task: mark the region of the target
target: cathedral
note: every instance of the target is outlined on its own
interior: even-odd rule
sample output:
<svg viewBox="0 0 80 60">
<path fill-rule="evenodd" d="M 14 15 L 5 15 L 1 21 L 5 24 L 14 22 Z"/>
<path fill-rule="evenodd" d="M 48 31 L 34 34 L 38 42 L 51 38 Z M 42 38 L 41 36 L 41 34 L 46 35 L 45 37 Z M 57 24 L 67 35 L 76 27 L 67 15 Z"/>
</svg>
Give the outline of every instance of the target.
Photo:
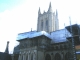
<svg viewBox="0 0 80 60">
<path fill-rule="evenodd" d="M 19 45 L 14 48 L 14 52 L 13 53 L 14 57 L 13 60 L 76 60 L 76 53 L 74 48 L 75 48 L 73 41 L 74 42 L 72 35 L 72 32 L 70 31 L 76 31 L 76 30 L 75 26 L 79 26 L 77 25 L 73 25 L 72 29 L 73 28 L 75 29 L 70 30 L 70 27 L 72 26 L 68 26 L 63 29 L 59 30 L 59 22 L 58 17 L 58 13 L 57 9 L 55 13 L 54 11 L 53 13 L 51 4 L 50 2 L 49 7 L 47 12 L 44 11 L 43 15 L 40 10 L 40 9 L 39 7 L 38 16 L 37 27 L 37 31 L 32 31 L 31 29 L 31 31 L 18 34 L 18 36 L 16 40 L 20 43 Z M 79 43 L 77 42 L 76 42 L 77 44 Z M 76 34 L 75 32 L 74 35 Z"/>
</svg>

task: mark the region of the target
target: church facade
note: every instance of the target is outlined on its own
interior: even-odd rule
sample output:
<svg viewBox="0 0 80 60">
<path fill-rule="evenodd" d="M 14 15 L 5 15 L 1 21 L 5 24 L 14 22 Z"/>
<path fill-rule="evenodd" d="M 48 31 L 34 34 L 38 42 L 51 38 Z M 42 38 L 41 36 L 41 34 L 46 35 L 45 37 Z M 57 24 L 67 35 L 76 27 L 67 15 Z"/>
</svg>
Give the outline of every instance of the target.
<svg viewBox="0 0 80 60">
<path fill-rule="evenodd" d="M 72 58 L 72 49 L 68 49 L 73 47 L 71 46 L 73 45 L 69 45 L 72 44 L 68 42 L 65 37 L 63 38 L 65 32 L 64 28 L 63 30 L 59 30 L 55 32 L 51 33 L 51 35 L 47 33 L 44 31 L 39 32 L 33 31 L 19 34 L 18 37 L 17 41 L 21 42 L 20 43 L 20 50 L 18 59 L 21 60 L 69 60 L 67 59 Z M 63 35 L 63 36 L 59 37 L 61 38 L 58 37 L 61 36 L 57 34 L 58 32 Z M 52 37 L 54 38 L 51 37 L 54 36 L 55 34 L 59 36 L 55 37 L 57 36 L 54 37 L 56 38 Z M 57 40 L 53 40 L 55 39 L 56 39 Z M 63 31 L 63 34 L 62 33 Z"/>
<path fill-rule="evenodd" d="M 58 13 L 56 10 L 56 14 L 52 12 L 52 10 L 51 3 L 50 3 L 48 11 L 43 13 L 44 14 L 41 14 L 40 9 L 39 7 L 38 16 L 37 31 L 34 31 L 26 32 L 18 34 L 17 41 L 20 43 L 18 47 L 16 47 L 20 49 L 17 49 L 13 50 L 17 52 L 14 52 L 18 54 L 17 59 L 12 59 L 15 60 L 69 60 L 73 59 L 72 60 L 74 59 L 74 55 L 72 50 L 73 50 L 72 42 L 67 39 L 67 37 L 71 37 L 71 34 L 66 28 L 59 30 L 59 24 L 58 17 Z"/>
</svg>

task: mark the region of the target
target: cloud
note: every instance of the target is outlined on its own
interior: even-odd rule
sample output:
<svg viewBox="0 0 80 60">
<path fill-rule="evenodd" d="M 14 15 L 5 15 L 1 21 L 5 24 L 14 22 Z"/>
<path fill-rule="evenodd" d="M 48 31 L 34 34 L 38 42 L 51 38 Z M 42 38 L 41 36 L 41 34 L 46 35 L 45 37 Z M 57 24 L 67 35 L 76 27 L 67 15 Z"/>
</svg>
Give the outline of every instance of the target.
<svg viewBox="0 0 80 60">
<path fill-rule="evenodd" d="M 27 8 L 30 7 L 26 5 L 28 4 L 25 4 L 18 6 L 14 8 L 11 10 L 5 10 L 4 12 L 0 13 L 0 37 L 1 35 L 0 40 L 0 44 L 4 45 L 3 46 L 2 50 L 1 48 L 0 51 L 4 52 L 2 51 L 5 51 L 7 41 L 10 41 L 10 43 L 9 47 L 10 53 L 12 52 L 15 45 L 17 45 L 16 38 L 18 33 L 23 32 L 25 32 L 26 30 L 26 32 L 31 30 L 32 27 L 34 31 L 35 30 L 36 30 L 37 19 L 36 15 L 38 14 L 35 14 L 35 11 L 33 13 L 32 9 L 33 8 Z M 36 9 L 33 9 L 34 10 Z M 3 43 L 5 44 L 2 44 Z"/>
</svg>

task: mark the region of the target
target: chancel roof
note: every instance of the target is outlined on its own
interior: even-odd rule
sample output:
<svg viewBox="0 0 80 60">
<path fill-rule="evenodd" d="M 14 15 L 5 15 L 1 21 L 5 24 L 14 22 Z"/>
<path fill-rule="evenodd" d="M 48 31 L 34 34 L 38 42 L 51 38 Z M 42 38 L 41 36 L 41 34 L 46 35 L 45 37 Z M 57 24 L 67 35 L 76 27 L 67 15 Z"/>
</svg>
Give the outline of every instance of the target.
<svg viewBox="0 0 80 60">
<path fill-rule="evenodd" d="M 43 31 L 38 32 L 36 31 L 30 31 L 32 32 L 27 32 L 18 34 L 17 40 L 19 40 L 27 38 L 32 38 L 37 37 L 43 35 L 44 35 L 49 38 L 51 39 L 50 33 L 49 35 L 47 32 Z"/>
<path fill-rule="evenodd" d="M 32 38 L 44 35 L 45 36 L 51 39 L 52 40 L 51 43 L 56 43 L 68 41 L 66 39 L 66 37 L 70 37 L 71 36 L 70 31 L 69 33 L 67 29 L 60 29 L 62 30 L 58 30 L 50 33 L 50 34 L 44 31 L 39 31 L 41 32 L 34 31 L 22 33 L 18 34 L 17 40 L 19 41 L 20 40 L 27 38 Z"/>
<path fill-rule="evenodd" d="M 56 43 L 68 41 L 66 39 L 66 37 L 70 37 L 71 35 L 68 31 L 67 29 L 60 29 L 62 30 L 58 30 L 51 33 L 52 41 L 51 43 Z"/>
</svg>

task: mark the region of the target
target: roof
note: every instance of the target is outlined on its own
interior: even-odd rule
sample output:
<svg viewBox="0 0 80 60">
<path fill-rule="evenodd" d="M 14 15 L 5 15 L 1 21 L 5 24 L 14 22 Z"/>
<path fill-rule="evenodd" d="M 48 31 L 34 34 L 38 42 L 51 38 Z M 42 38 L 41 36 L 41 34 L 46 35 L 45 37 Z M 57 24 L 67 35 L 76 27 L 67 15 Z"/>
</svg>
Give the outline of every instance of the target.
<svg viewBox="0 0 80 60">
<path fill-rule="evenodd" d="M 67 41 L 66 38 L 67 37 L 71 36 L 71 35 L 68 31 L 67 29 L 60 29 L 62 30 L 58 30 L 51 33 L 52 41 L 51 43 L 58 43 Z"/>
<path fill-rule="evenodd" d="M 80 25 L 76 24 L 73 25 L 69 26 L 66 27 L 66 28 L 73 36 L 67 38 L 67 39 L 71 39 L 74 38 L 75 45 L 80 45 L 80 38 L 79 40 L 80 32 Z"/>
<path fill-rule="evenodd" d="M 38 32 L 36 31 L 30 31 L 32 32 L 27 32 L 18 34 L 18 36 L 16 40 L 18 40 L 18 41 L 22 39 L 28 38 L 32 38 L 44 35 L 45 36 L 51 39 L 50 33 L 49 35 L 47 32 L 43 31 Z"/>
<path fill-rule="evenodd" d="M 71 37 L 71 36 L 70 32 L 66 29 L 62 29 L 60 30 L 56 30 L 58 31 L 51 32 L 51 34 L 46 33 L 48 32 L 42 31 L 39 32 L 35 31 L 27 32 L 18 34 L 17 40 L 19 41 L 26 38 L 32 38 L 44 35 L 45 36 L 51 39 L 52 39 L 51 43 L 58 43 L 67 41 L 66 38 L 67 37 Z"/>
<path fill-rule="evenodd" d="M 66 27 L 66 29 L 72 34 L 73 32 L 73 35 L 78 35 L 79 31 L 77 30 L 80 30 L 80 25 L 76 24 L 69 26 Z M 72 33 L 71 31 L 72 29 Z"/>
</svg>

